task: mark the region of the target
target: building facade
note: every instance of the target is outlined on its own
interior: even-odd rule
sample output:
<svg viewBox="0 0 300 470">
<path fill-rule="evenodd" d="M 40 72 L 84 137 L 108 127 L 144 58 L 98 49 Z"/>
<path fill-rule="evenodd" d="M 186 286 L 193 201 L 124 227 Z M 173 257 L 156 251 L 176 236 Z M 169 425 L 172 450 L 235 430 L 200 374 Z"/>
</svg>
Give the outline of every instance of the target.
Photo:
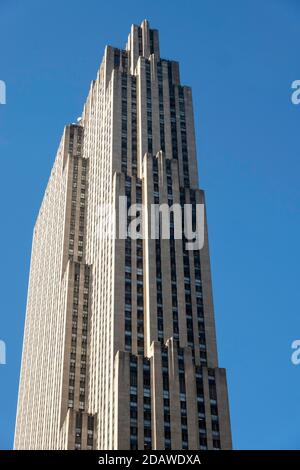
<svg viewBox="0 0 300 470">
<path fill-rule="evenodd" d="M 146 214 L 141 237 L 102 236 L 108 222 L 101 211 L 103 207 L 119 209 L 121 195 L 129 208 L 134 204 L 142 204 L 147 208 L 154 204 L 177 205 L 204 204 L 204 192 L 199 190 L 191 88 L 181 85 L 178 62 L 160 58 L 158 32 L 145 21 L 140 26 L 132 25 L 125 50 L 108 46 L 96 78 L 92 83 L 80 121 L 65 128 L 34 230 L 15 437 L 15 449 L 230 449 L 232 445 L 225 370 L 218 366 L 206 221 L 202 250 L 187 250 L 185 240 L 174 237 L 172 211 L 169 238 L 150 237 L 150 223 Z M 117 210 L 112 221 L 115 228 L 121 224 Z M 127 223 L 133 220 L 128 210 Z"/>
</svg>

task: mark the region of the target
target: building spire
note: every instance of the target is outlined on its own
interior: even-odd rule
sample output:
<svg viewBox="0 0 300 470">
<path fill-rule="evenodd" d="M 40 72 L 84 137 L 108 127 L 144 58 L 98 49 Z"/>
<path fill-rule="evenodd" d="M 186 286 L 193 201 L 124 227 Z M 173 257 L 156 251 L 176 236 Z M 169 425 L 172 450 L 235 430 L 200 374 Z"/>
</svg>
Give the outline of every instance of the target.
<svg viewBox="0 0 300 470">
<path fill-rule="evenodd" d="M 159 34 L 157 29 L 151 29 L 149 21 L 146 19 L 144 19 L 140 26 L 133 24 L 131 27 L 131 31 L 128 37 L 128 41 L 126 45 L 126 50 L 130 52 L 130 70 L 133 75 L 139 56 L 144 56 L 147 60 L 153 53 L 157 62 L 160 58 L 159 41 Z"/>
</svg>

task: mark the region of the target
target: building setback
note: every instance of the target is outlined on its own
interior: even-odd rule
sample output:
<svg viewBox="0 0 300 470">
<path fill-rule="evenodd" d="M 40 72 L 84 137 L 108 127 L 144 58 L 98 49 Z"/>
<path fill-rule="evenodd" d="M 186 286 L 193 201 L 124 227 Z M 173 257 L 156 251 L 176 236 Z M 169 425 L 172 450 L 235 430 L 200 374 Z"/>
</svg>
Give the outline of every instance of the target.
<svg viewBox="0 0 300 470">
<path fill-rule="evenodd" d="M 151 239 L 149 224 L 145 221 L 146 237 L 136 239 L 101 236 L 105 222 L 100 209 L 106 204 L 118 209 L 119 196 L 127 196 L 127 206 L 143 203 L 148 209 L 153 204 L 204 204 L 204 192 L 199 190 L 191 88 L 181 85 L 178 62 L 160 58 L 158 32 L 145 21 L 140 26 L 132 25 L 125 50 L 107 46 L 96 78 L 92 83 L 80 121 L 65 128 L 34 230 L 15 439 L 15 449 L 230 449 L 232 445 L 225 370 L 218 366 L 206 221 L 204 246 L 201 250 L 187 251 L 184 240 L 176 239 L 171 225 L 171 239 Z"/>
</svg>

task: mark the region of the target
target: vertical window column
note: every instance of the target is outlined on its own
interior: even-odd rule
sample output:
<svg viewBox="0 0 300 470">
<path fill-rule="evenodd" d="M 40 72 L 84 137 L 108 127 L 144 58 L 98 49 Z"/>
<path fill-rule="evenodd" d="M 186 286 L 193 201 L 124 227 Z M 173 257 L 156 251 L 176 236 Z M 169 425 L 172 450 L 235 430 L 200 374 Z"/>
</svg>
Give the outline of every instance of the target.
<svg viewBox="0 0 300 470">
<path fill-rule="evenodd" d="M 164 345 L 162 345 L 162 364 L 163 386 L 163 394 L 164 416 L 164 431 L 165 445 L 165 449 L 171 449 L 171 430 L 170 407 L 170 399 L 169 376 L 168 352 L 168 350 Z"/>
<path fill-rule="evenodd" d="M 168 61 L 168 72 L 169 88 L 170 110 L 171 131 L 172 147 L 172 154 L 174 159 L 178 159 L 178 148 L 177 131 L 176 112 L 175 95 L 175 91 L 173 83 L 172 70 L 172 63 Z"/>
<path fill-rule="evenodd" d="M 208 369 L 208 377 L 209 391 L 211 410 L 212 427 L 213 449 L 217 450 L 221 449 L 220 435 L 219 422 L 218 410 L 217 395 L 215 373 L 213 369 Z"/>
<path fill-rule="evenodd" d="M 170 239 L 169 243 L 170 249 L 170 258 L 171 280 L 172 306 L 173 328 L 173 337 L 178 344 L 179 338 L 178 308 L 177 285 L 176 255 L 175 245 L 174 230 L 174 214 L 172 210 L 170 213 Z M 167 191 L 168 205 L 170 208 L 173 204 L 173 190 L 172 183 L 171 160 L 167 158 L 166 163 L 167 187 Z"/>
<path fill-rule="evenodd" d="M 94 435 L 94 416 L 90 415 L 88 415 L 87 420 L 87 450 L 91 450 L 93 449 Z"/>
<path fill-rule="evenodd" d="M 183 261 L 184 273 L 185 302 L 186 306 L 186 314 L 187 336 L 187 342 L 188 346 L 192 348 L 193 355 L 194 357 L 194 340 L 193 317 L 192 303 L 191 292 L 191 278 L 190 269 L 189 252 L 186 248 L 186 239 L 184 235 L 182 238 Z M 180 193 L 180 199 L 182 211 L 182 233 L 184 233 L 184 204 L 186 203 L 185 198 L 185 190 L 181 188 Z"/>
<path fill-rule="evenodd" d="M 136 265 L 137 281 L 137 346 L 138 354 L 144 355 L 144 287 L 143 280 L 144 282 L 143 269 L 143 238 L 138 238 L 136 241 L 136 259 L 137 267 Z M 136 188 L 136 204 L 142 204 L 142 184 L 141 180 L 137 179 Z"/>
<path fill-rule="evenodd" d="M 76 422 L 75 433 L 75 450 L 80 450 L 81 448 L 82 430 L 82 413 L 76 413 L 76 419 L 75 417 Z"/>
<path fill-rule="evenodd" d="M 128 172 L 127 171 L 127 121 L 128 117 L 127 112 L 127 74 L 123 73 L 122 72 L 121 85 L 121 141 L 121 168 L 124 173 Z"/>
<path fill-rule="evenodd" d="M 137 396 L 137 357 L 130 354 L 130 400 L 131 398 L 130 405 L 130 450 L 138 450 L 138 432 L 137 421 L 138 417 Z"/>
<path fill-rule="evenodd" d="M 205 326 L 203 304 L 203 295 L 201 273 L 200 254 L 200 250 L 193 250 L 194 262 L 195 287 L 196 297 L 197 313 L 198 329 L 198 333 L 200 353 L 200 360 L 202 365 L 205 366 L 207 365 L 207 354 L 206 345 Z M 190 192 L 190 201 L 192 205 L 192 215 L 193 231 L 196 227 L 196 202 L 195 191 L 191 189 Z"/>
<path fill-rule="evenodd" d="M 149 359 L 145 358 L 143 360 L 143 376 L 144 398 L 143 396 L 144 404 L 144 449 L 151 450 L 152 446 L 152 441 L 151 418 L 151 389 L 150 384 L 151 386 L 150 373 L 150 363 Z"/>
<path fill-rule="evenodd" d="M 182 163 L 184 182 L 184 187 L 190 187 L 189 166 L 188 158 L 187 135 L 186 128 L 185 105 L 183 87 L 179 86 L 178 89 L 179 101 L 180 123 L 181 140 L 182 156 Z"/>
<path fill-rule="evenodd" d="M 179 381 L 180 402 L 181 416 L 181 423 L 182 445 L 182 449 L 188 449 L 188 439 L 187 416 L 187 409 L 186 390 L 185 377 L 184 354 L 184 350 L 178 347 L 178 359 Z"/>
<path fill-rule="evenodd" d="M 137 174 L 137 96 L 136 81 L 136 77 L 131 76 L 131 129 L 132 137 L 131 135 L 132 167 L 132 175 L 136 176 Z"/>
<path fill-rule="evenodd" d="M 125 351 L 130 351 L 131 353 L 132 347 L 132 267 L 131 244 L 131 239 L 129 235 L 125 241 Z M 125 194 L 127 198 L 127 213 L 128 215 L 128 210 L 131 204 L 131 178 L 127 176 L 125 180 Z M 127 227 L 129 222 L 129 218 L 127 215 Z"/>
<path fill-rule="evenodd" d="M 163 77 L 162 66 L 161 62 L 158 62 L 157 67 L 158 90 L 159 102 L 159 115 L 160 135 L 161 149 L 164 153 L 165 151 L 165 133 L 164 112 L 164 108 L 163 87 Z"/>
<path fill-rule="evenodd" d="M 199 438 L 199 445 L 201 450 L 207 450 L 207 438 L 206 423 L 205 412 L 204 397 L 203 382 L 202 367 L 197 366 L 195 367 L 196 377 L 197 401 L 198 418 Z"/>
<path fill-rule="evenodd" d="M 157 303 L 157 323 L 158 339 L 162 344 L 164 341 L 164 333 L 163 310 L 162 282 L 161 250 L 161 242 L 160 238 L 155 240 L 156 269 L 156 273 Z M 158 163 L 157 158 L 153 157 L 153 178 L 154 200 L 154 204 L 159 204 L 159 186 Z"/>
<path fill-rule="evenodd" d="M 152 107 L 151 86 L 151 77 L 150 62 L 147 60 L 145 64 L 146 76 L 146 86 L 147 108 L 147 121 L 148 143 L 148 152 L 152 154 L 153 150 L 153 145 L 152 124 Z"/>
</svg>

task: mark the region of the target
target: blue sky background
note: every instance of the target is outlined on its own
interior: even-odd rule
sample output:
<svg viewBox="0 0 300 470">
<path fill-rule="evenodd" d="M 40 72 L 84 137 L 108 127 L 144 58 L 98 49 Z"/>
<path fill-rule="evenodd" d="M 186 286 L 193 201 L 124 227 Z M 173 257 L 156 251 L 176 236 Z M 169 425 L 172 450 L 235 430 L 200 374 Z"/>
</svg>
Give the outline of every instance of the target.
<svg viewBox="0 0 300 470">
<path fill-rule="evenodd" d="M 300 227 L 299 144 L 300 106 L 292 105 L 290 87 L 293 80 L 300 79 L 299 56 L 300 0 L 225 0 L 150 1 L 42 0 L 0 0 L 0 78 L 7 83 L 7 104 L 0 107 L 1 206 L 0 337 L 7 345 L 7 366 L 0 366 L 0 449 L 12 448 L 32 233 L 34 223 L 64 125 L 75 120 L 80 115 L 90 82 L 94 78 L 106 43 L 121 47 L 125 44 L 131 23 L 139 23 L 146 17 L 159 30 L 162 56 L 180 61 L 182 82 L 193 87 L 201 187 L 206 189 L 220 365 L 227 367 L 234 447 L 238 449 L 300 449 L 300 368 L 291 364 L 291 341 L 300 338 L 300 275 Z"/>
</svg>

